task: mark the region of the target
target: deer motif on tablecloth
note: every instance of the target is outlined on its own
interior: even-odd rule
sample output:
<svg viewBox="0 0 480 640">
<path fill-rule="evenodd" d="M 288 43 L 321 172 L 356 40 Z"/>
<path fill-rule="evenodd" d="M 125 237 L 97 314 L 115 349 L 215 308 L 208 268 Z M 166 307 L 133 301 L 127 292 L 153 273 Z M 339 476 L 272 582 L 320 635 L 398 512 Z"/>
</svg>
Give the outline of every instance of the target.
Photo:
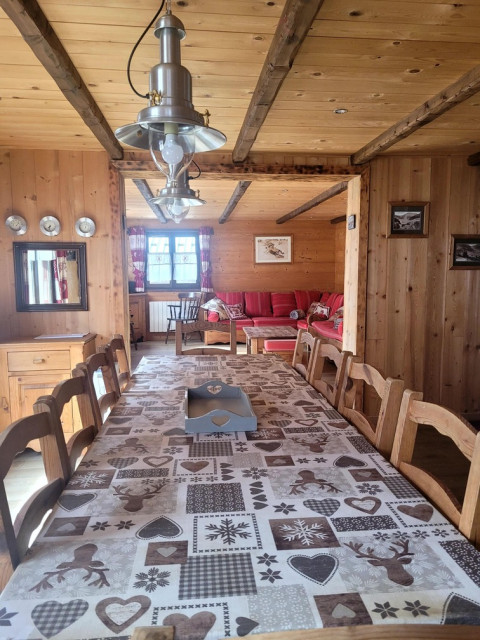
<svg viewBox="0 0 480 640">
<path fill-rule="evenodd" d="M 413 553 L 408 551 L 409 545 L 409 540 L 401 540 L 392 542 L 388 549 L 394 554 L 389 557 L 382 557 L 374 554 L 374 548 L 368 547 L 365 552 L 361 551 L 363 543 L 346 543 L 346 546 L 356 553 L 356 558 L 366 558 L 369 564 L 386 568 L 388 578 L 392 581 L 403 586 L 409 586 L 414 582 L 414 578 L 405 570 L 404 565 L 411 564 Z M 397 550 L 395 546 L 399 547 Z"/>
<path fill-rule="evenodd" d="M 325 435 L 323 436 L 317 436 L 314 440 L 296 437 L 293 437 L 292 440 L 298 444 L 305 446 L 313 453 L 323 453 L 326 445 L 328 444 L 329 435 Z"/>
<path fill-rule="evenodd" d="M 163 481 L 152 484 L 151 486 L 147 486 L 143 492 L 139 494 L 131 494 L 132 488 L 125 485 L 119 485 L 113 486 L 115 491 L 114 495 L 118 496 L 120 500 L 127 503 L 122 507 L 127 511 L 132 512 L 140 511 L 143 507 L 143 501 L 153 498 L 157 494 L 158 494 L 167 483 Z"/>
<path fill-rule="evenodd" d="M 337 493 L 342 491 L 333 485 L 334 484 L 327 481 L 327 480 L 315 477 L 314 472 L 307 470 L 303 470 L 297 473 L 300 478 L 295 481 L 293 485 L 289 485 L 292 487 L 290 493 L 292 495 L 297 495 L 302 494 L 308 484 L 314 484 L 323 489 L 327 488 L 328 492 L 332 492 Z"/>
</svg>

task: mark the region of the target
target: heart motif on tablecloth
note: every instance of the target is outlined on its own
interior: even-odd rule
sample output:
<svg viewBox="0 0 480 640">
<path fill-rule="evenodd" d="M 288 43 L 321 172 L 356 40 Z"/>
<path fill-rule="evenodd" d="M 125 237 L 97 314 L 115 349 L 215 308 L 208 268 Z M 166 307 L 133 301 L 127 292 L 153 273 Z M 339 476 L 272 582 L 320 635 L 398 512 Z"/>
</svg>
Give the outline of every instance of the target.
<svg viewBox="0 0 480 640">
<path fill-rule="evenodd" d="M 156 518 L 145 525 L 136 533 L 136 536 L 141 539 L 151 539 L 158 536 L 168 538 L 174 538 L 179 536 L 183 531 L 179 525 L 172 520 L 165 516 Z"/>
<path fill-rule="evenodd" d="M 244 617 L 240 617 L 236 618 L 237 628 L 237 636 L 245 636 L 249 634 L 253 629 L 257 627 L 259 623 L 251 619 Z"/>
<path fill-rule="evenodd" d="M 194 473 L 199 471 L 209 465 L 208 461 L 185 461 L 180 463 L 180 466 Z"/>
<path fill-rule="evenodd" d="M 82 599 L 77 599 L 61 604 L 56 601 L 47 601 L 35 606 L 31 613 L 32 621 L 40 632 L 47 638 L 56 635 L 82 617 L 88 609 L 88 603 Z"/>
<path fill-rule="evenodd" d="M 333 515 L 337 511 L 340 506 L 340 502 L 335 499 L 327 498 L 322 500 L 310 499 L 304 501 L 303 504 L 308 508 L 322 515 L 329 517 Z"/>
<path fill-rule="evenodd" d="M 381 505 L 381 500 L 375 497 L 371 496 L 364 496 L 366 497 L 358 498 L 353 497 L 351 498 L 345 498 L 344 503 L 353 508 L 358 510 L 372 515 L 378 510 Z"/>
<path fill-rule="evenodd" d="M 168 463 L 173 460 L 173 456 L 149 456 L 144 458 L 143 457 L 143 462 L 150 466 L 154 468 L 158 468 Z"/>
<path fill-rule="evenodd" d="M 121 425 L 119 424 L 124 424 L 131 421 L 132 418 L 130 417 L 109 417 L 109 422 L 111 423 Z"/>
<path fill-rule="evenodd" d="M 107 460 L 108 464 L 117 469 L 123 469 L 128 467 L 134 464 L 139 460 L 135 457 L 128 457 L 126 458 L 111 458 Z"/>
<path fill-rule="evenodd" d="M 151 600 L 146 596 L 138 595 L 125 600 L 118 597 L 111 597 L 97 603 L 95 610 L 98 617 L 105 626 L 113 632 L 118 634 L 135 622 L 143 615 L 147 612 L 151 604 Z"/>
<path fill-rule="evenodd" d="M 94 500 L 98 495 L 94 493 L 88 493 L 78 494 L 66 492 L 59 496 L 58 500 L 58 504 L 64 509 L 68 511 L 72 511 L 77 509 Z"/>
<path fill-rule="evenodd" d="M 305 419 L 303 420 L 296 420 L 297 423 L 302 425 L 303 426 L 312 427 L 317 424 L 317 420 L 315 419 Z"/>
<path fill-rule="evenodd" d="M 342 603 L 338 603 L 333 610 L 331 614 L 333 618 L 339 619 L 344 618 L 348 618 L 352 619 L 356 617 L 357 613 L 353 610 Z"/>
<path fill-rule="evenodd" d="M 415 518 L 424 522 L 429 522 L 434 512 L 434 510 L 432 506 L 426 503 L 411 505 L 401 505 L 397 506 L 397 510 L 411 517 Z"/>
<path fill-rule="evenodd" d="M 292 421 L 290 420 L 269 420 L 268 423 L 270 425 L 282 428 L 282 427 L 286 427 L 291 424 Z"/>
<path fill-rule="evenodd" d="M 308 579 L 323 585 L 327 583 L 334 574 L 338 566 L 338 559 L 328 554 L 318 554 L 314 556 L 307 556 L 299 555 L 290 557 L 287 561 L 291 568 Z"/>
<path fill-rule="evenodd" d="M 177 551 L 177 547 L 161 547 L 156 549 L 156 552 L 162 556 L 162 557 L 167 558 L 171 556 Z"/>
<path fill-rule="evenodd" d="M 257 442 L 253 443 L 255 447 L 261 450 L 268 452 L 273 452 L 278 449 L 282 446 L 282 443 L 278 442 Z"/>
<path fill-rule="evenodd" d="M 335 460 L 334 465 L 335 466 L 343 468 L 354 467 L 361 467 L 366 466 L 366 463 L 363 461 L 353 457 L 344 455 Z"/>
<path fill-rule="evenodd" d="M 188 640 L 203 640 L 214 624 L 216 620 L 216 616 L 212 612 L 203 611 L 194 615 L 190 618 L 182 614 L 172 614 L 163 619 L 162 626 L 173 626 L 175 629 L 175 637 L 182 638 L 188 638 Z"/>
<path fill-rule="evenodd" d="M 442 620 L 442 624 L 464 624 L 473 625 L 478 624 L 480 613 L 480 604 L 454 593 L 452 593 L 448 598 L 444 606 L 444 619 Z"/>
</svg>

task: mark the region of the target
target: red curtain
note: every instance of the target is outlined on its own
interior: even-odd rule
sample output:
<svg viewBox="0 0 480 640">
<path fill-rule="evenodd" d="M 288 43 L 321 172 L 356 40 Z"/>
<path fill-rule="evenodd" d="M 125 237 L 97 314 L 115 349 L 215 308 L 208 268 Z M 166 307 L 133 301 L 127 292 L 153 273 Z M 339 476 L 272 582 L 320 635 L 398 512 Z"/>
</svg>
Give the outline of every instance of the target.
<svg viewBox="0 0 480 640">
<path fill-rule="evenodd" d="M 129 227 L 127 231 L 129 238 L 129 242 L 135 282 L 135 292 L 145 292 L 145 272 L 146 250 L 146 235 L 144 227 L 136 226 L 134 227 Z"/>
<path fill-rule="evenodd" d="M 201 227 L 199 230 L 200 263 L 200 274 L 201 292 L 213 292 L 213 287 L 211 274 L 212 272 L 210 256 L 210 239 L 213 234 L 213 228 L 209 227 Z"/>
</svg>

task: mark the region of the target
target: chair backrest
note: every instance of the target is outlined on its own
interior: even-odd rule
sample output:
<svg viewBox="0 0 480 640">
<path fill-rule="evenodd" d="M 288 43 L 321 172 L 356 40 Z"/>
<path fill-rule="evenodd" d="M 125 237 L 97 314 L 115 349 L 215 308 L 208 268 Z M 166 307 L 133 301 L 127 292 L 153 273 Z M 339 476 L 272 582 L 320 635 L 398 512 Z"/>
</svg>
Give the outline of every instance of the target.
<svg viewBox="0 0 480 640">
<path fill-rule="evenodd" d="M 110 347 L 116 366 L 117 378 L 121 394 L 129 385 L 131 377 L 130 367 L 124 340 L 123 336 L 120 334 L 115 334 L 109 344 L 99 347 L 97 351 L 100 352 L 108 351 L 108 347 Z"/>
<path fill-rule="evenodd" d="M 179 303 L 169 305 L 170 317 L 175 320 L 189 321 L 193 321 L 197 320 L 202 299 L 202 293 L 179 293 L 178 295 Z"/>
<path fill-rule="evenodd" d="M 84 450 L 94 439 L 98 431 L 95 424 L 94 409 L 97 399 L 84 371 L 77 371 L 74 377 L 62 381 L 57 384 L 50 395 L 42 396 L 38 398 L 33 407 L 35 413 L 49 412 L 52 420 L 61 428 L 62 415 L 65 405 L 74 398 L 77 400 L 82 420 L 82 428 L 73 433 L 66 444 L 69 466 L 66 470 L 68 478 L 75 469 Z"/>
<path fill-rule="evenodd" d="M 404 381 L 389 377 L 385 379 L 373 366 L 363 363 L 359 357 L 349 355 L 340 395 L 338 410 L 346 419 L 356 426 L 367 439 L 386 457 L 390 457 L 404 386 Z M 377 416 L 368 416 L 362 411 L 363 389 L 364 384 L 377 394 L 380 400 L 380 408 Z"/>
<path fill-rule="evenodd" d="M 193 355 L 237 354 L 237 345 L 236 324 L 234 320 L 229 323 L 225 323 L 204 321 L 199 320 L 194 322 L 183 322 L 177 319 L 175 328 L 176 348 L 176 355 L 182 355 L 186 354 Z M 191 333 L 200 332 L 203 331 L 211 331 L 224 332 L 230 336 L 230 348 L 212 347 L 203 347 L 183 349 L 183 335 Z"/>
<path fill-rule="evenodd" d="M 78 364 L 72 372 L 72 376 L 80 375 L 80 372 L 87 377 L 87 383 L 90 387 L 95 398 L 93 407 L 94 423 L 97 429 L 100 429 L 104 421 L 110 410 L 118 400 L 121 394 L 117 376 L 113 354 L 112 350 L 108 344 L 103 350 L 88 357 L 85 362 Z M 81 412 L 85 409 L 79 404 L 79 409 L 83 425 L 89 421 L 89 416 Z M 100 392 L 97 394 L 95 380 L 96 377 L 100 379 Z"/>
<path fill-rule="evenodd" d="M 315 366 L 310 384 L 323 395 L 334 408 L 338 408 L 340 396 L 348 358 L 352 353 L 348 351 L 341 351 L 337 346 L 320 341 L 317 349 Z"/>
<path fill-rule="evenodd" d="M 403 396 L 391 458 L 391 463 L 413 482 L 459 529 L 469 540 L 478 545 L 480 541 L 480 432 L 475 429 L 458 414 L 444 407 L 423 401 L 421 392 L 406 390 Z M 432 475 L 431 470 L 426 471 L 419 466 L 422 462 L 413 460 L 419 425 L 427 425 L 434 428 L 438 433 L 450 439 L 470 463 L 463 504 L 457 498 L 443 480 Z"/>
<path fill-rule="evenodd" d="M 319 339 L 315 337 L 306 330 L 304 329 L 299 329 L 298 331 L 296 344 L 292 360 L 292 366 L 310 383 L 315 374 L 313 368 L 316 363 L 316 354 L 319 343 Z"/>
<path fill-rule="evenodd" d="M 54 505 L 67 481 L 65 470 L 68 466 L 66 447 L 60 424 L 55 423 L 47 411 L 22 418 L 13 423 L 0 434 L 0 589 L 3 587 L 25 554 L 32 534 L 39 525 L 46 514 Z M 33 494 L 21 509 L 13 523 L 4 483 L 7 474 L 17 453 L 23 451 L 30 441 L 39 438 L 42 455 L 48 482 Z"/>
</svg>

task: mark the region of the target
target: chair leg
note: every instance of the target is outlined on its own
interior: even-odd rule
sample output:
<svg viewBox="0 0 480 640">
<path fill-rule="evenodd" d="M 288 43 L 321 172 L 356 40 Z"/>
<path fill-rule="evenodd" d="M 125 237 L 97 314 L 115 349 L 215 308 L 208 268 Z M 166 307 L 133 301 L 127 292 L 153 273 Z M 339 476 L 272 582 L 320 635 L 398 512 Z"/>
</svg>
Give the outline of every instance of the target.
<svg viewBox="0 0 480 640">
<path fill-rule="evenodd" d="M 165 344 L 169 344 L 168 343 L 169 334 L 171 325 L 171 320 L 168 320 L 168 322 L 166 334 Z"/>
</svg>

